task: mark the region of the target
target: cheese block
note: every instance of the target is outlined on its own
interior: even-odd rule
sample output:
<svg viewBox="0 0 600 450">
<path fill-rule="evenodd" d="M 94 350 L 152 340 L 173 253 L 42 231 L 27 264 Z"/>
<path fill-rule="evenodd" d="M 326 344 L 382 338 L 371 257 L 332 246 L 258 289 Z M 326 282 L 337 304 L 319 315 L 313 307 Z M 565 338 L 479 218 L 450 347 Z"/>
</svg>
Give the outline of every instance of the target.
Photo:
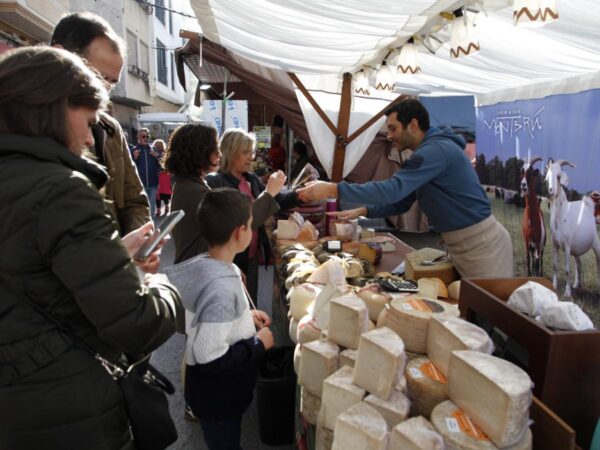
<svg viewBox="0 0 600 450">
<path fill-rule="evenodd" d="M 403 339 L 407 351 L 422 354 L 426 353 L 428 326 L 431 316 L 441 314 L 448 314 L 458 317 L 459 313 L 458 308 L 445 302 L 437 300 L 423 298 L 417 295 L 410 295 L 403 298 L 394 298 L 390 303 L 390 308 L 385 317 L 384 325 L 397 333 Z"/>
<path fill-rule="evenodd" d="M 339 347 L 335 344 L 331 342 L 318 340 L 304 344 L 302 350 L 302 356 L 300 364 L 300 372 L 298 378 L 298 383 L 314 395 L 321 397 L 322 391 L 323 380 L 333 373 L 338 369 L 339 360 L 338 356 L 339 352 Z"/>
<path fill-rule="evenodd" d="M 353 369 L 348 366 L 344 366 L 324 380 L 320 414 L 319 415 L 319 423 L 326 428 L 330 429 L 334 428 L 337 417 L 353 405 L 362 401 L 365 395 L 365 390 L 352 383 Z"/>
<path fill-rule="evenodd" d="M 345 366 L 354 367 L 357 353 L 357 351 L 353 349 L 347 349 L 343 351 L 342 351 L 339 356 L 339 361 L 340 367 Z"/>
<path fill-rule="evenodd" d="M 371 394 L 364 399 L 364 402 L 379 412 L 385 420 L 389 430 L 391 430 L 394 426 L 408 418 L 410 403 L 409 399 L 401 392 L 395 389 L 387 400 L 381 399 Z"/>
<path fill-rule="evenodd" d="M 310 314 L 307 314 L 299 321 L 297 331 L 297 342 L 300 344 L 305 344 L 309 342 L 317 340 L 320 338 L 321 330 L 316 322 Z"/>
<path fill-rule="evenodd" d="M 301 359 L 302 347 L 300 344 L 296 344 L 293 356 L 293 360 L 294 370 L 297 376 L 299 373 L 300 363 Z"/>
<path fill-rule="evenodd" d="M 298 344 L 297 335 L 299 321 L 292 317 L 290 321 L 289 328 L 289 335 L 290 339 L 294 344 Z"/>
<path fill-rule="evenodd" d="M 301 386 L 300 401 L 300 413 L 304 419 L 308 422 L 313 425 L 317 425 L 317 420 L 318 414 L 321 408 L 321 399 L 317 396 L 311 393 L 302 387 Z"/>
<path fill-rule="evenodd" d="M 410 416 L 422 416 L 429 418 L 434 407 L 440 403 L 448 399 L 447 390 L 447 380 L 444 374 L 426 357 L 420 357 L 410 361 L 406 367 L 405 373 L 407 381 L 407 393 L 411 403 L 410 412 Z"/>
<path fill-rule="evenodd" d="M 370 393 L 384 399 L 388 399 L 392 391 L 398 384 L 403 374 L 406 359 L 403 340 L 389 328 L 383 327 L 364 333 L 360 338 L 354 373 L 353 382 Z"/>
<path fill-rule="evenodd" d="M 435 282 L 438 284 L 438 298 L 448 298 L 448 290 L 446 284 L 439 278 L 434 278 L 436 277 L 432 278 L 428 279 Z"/>
<path fill-rule="evenodd" d="M 457 280 L 448 285 L 448 298 L 458 301 L 460 296 L 460 289 L 461 281 Z"/>
<path fill-rule="evenodd" d="M 348 409 L 338 416 L 335 424 L 332 450 L 386 450 L 388 432 L 386 422 L 379 412 L 370 406 L 363 402 L 359 402 Z"/>
<path fill-rule="evenodd" d="M 374 264 L 376 263 L 377 255 L 377 254 L 376 250 L 365 243 L 360 243 L 359 248 L 358 254 L 358 258 L 366 260 Z"/>
<path fill-rule="evenodd" d="M 391 298 L 389 295 L 381 291 L 379 284 L 375 283 L 367 285 L 360 289 L 357 294 L 365 303 L 369 312 L 369 319 L 375 322 L 377 322 L 379 315 Z"/>
<path fill-rule="evenodd" d="M 448 400 L 441 403 L 435 407 L 431 415 L 431 422 L 442 437 L 444 441 L 446 450 L 497 450 L 499 449 L 479 427 L 472 420 L 472 419 L 461 410 L 452 401 Z M 528 429 L 523 439 L 519 442 L 513 445 L 505 447 L 500 450 L 532 450 L 532 432 Z"/>
<path fill-rule="evenodd" d="M 432 260 L 444 254 L 444 252 L 440 250 L 429 248 L 424 248 L 407 254 L 405 261 L 405 277 L 408 279 L 417 280 L 425 277 L 430 278 L 434 277 L 439 278 L 447 285 L 458 278 L 456 271 L 451 261 L 447 260 L 438 262 L 432 265 L 421 265 L 422 261 Z"/>
<path fill-rule="evenodd" d="M 502 359 L 479 352 L 463 350 L 453 352 L 450 360 L 448 378 L 448 394 L 451 400 L 477 423 L 497 446 L 504 447 L 516 444 L 523 439 L 528 429 L 529 409 L 532 397 L 531 388 L 531 381 L 527 373 L 515 365 Z"/>
<path fill-rule="evenodd" d="M 357 349 L 360 337 L 362 333 L 368 331 L 368 313 L 367 308 L 363 300 L 353 294 L 331 299 L 330 304 L 328 335 L 329 340 L 347 348 Z"/>
<path fill-rule="evenodd" d="M 309 306 L 313 303 L 317 296 L 321 292 L 321 288 L 313 284 L 305 283 L 293 287 L 290 291 L 289 297 L 290 303 L 290 310 L 292 317 L 298 320 L 302 319 L 308 312 Z"/>
<path fill-rule="evenodd" d="M 416 282 L 418 283 L 419 295 L 426 298 L 437 299 L 439 294 L 439 287 L 438 283 L 434 280 L 430 278 L 421 278 Z"/>
<path fill-rule="evenodd" d="M 298 233 L 296 239 L 300 242 L 310 241 L 314 241 L 318 239 L 318 232 L 310 221 L 306 220 L 303 224 Z"/>
<path fill-rule="evenodd" d="M 435 429 L 431 423 L 421 416 L 417 416 L 404 421 L 394 427 L 390 435 L 388 450 L 444 450 L 444 442 L 441 436 Z"/>
<path fill-rule="evenodd" d="M 360 260 L 353 258 L 343 259 L 342 265 L 343 264 L 345 278 L 353 278 L 362 277 L 364 273 L 362 265 Z"/>
<path fill-rule="evenodd" d="M 442 372 L 447 375 L 449 362 L 452 351 L 457 350 L 472 350 L 491 354 L 493 350 L 493 344 L 487 333 L 481 328 L 460 318 L 449 316 L 434 315 L 430 320 L 428 329 L 427 348 L 427 355 Z"/>
<path fill-rule="evenodd" d="M 277 220 L 277 235 L 278 239 L 291 240 L 295 240 L 300 231 L 300 226 L 296 222 L 288 220 Z"/>
<path fill-rule="evenodd" d="M 316 429 L 315 440 L 315 450 L 331 450 L 333 442 L 334 436 L 334 432 L 331 430 L 325 428 L 317 423 Z"/>
</svg>

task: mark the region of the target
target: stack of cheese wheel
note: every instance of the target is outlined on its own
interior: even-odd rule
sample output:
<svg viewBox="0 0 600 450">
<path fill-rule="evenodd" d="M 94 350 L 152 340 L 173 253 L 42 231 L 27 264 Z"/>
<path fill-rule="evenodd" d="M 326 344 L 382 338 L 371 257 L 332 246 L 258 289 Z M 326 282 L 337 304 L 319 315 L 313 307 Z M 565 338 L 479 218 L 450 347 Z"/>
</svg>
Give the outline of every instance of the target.
<svg viewBox="0 0 600 450">
<path fill-rule="evenodd" d="M 435 407 L 431 415 L 431 422 L 444 439 L 446 450 L 497 450 L 499 449 L 479 427 L 460 409 L 452 401 L 448 400 L 441 403 Z M 507 447 L 503 447 L 502 450 L 531 450 L 532 446 L 532 436 L 531 432 L 528 428 L 522 440 L 515 444 Z"/>
<path fill-rule="evenodd" d="M 437 300 L 423 298 L 417 295 L 411 295 L 404 298 L 397 298 L 392 300 L 390 304 L 390 308 L 385 317 L 384 325 L 397 333 L 403 340 L 407 351 L 422 354 L 426 354 L 428 325 L 432 316 L 444 314 L 458 316 L 459 314 L 458 308 L 445 302 Z"/>
</svg>

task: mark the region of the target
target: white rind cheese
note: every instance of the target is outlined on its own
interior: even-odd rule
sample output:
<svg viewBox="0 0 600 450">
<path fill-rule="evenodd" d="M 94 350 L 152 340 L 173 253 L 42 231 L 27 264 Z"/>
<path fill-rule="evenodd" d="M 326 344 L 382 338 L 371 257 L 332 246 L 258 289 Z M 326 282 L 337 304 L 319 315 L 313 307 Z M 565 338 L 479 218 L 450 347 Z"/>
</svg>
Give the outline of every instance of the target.
<svg viewBox="0 0 600 450">
<path fill-rule="evenodd" d="M 313 341 L 302 346 L 302 356 L 300 364 L 300 372 L 298 378 L 298 383 L 310 392 L 320 398 L 322 395 L 322 390 L 323 380 L 333 373 L 338 369 L 339 360 L 338 355 L 339 351 L 339 347 L 334 343 L 326 341 Z"/>
<path fill-rule="evenodd" d="M 343 366 L 337 371 L 325 379 L 323 383 L 323 391 L 321 405 L 321 409 L 319 415 L 319 421 L 325 428 L 332 429 L 335 427 L 335 421 L 340 414 L 355 404 L 361 402 L 365 395 L 365 390 L 357 386 L 352 383 L 353 369 L 347 366 Z"/>
<path fill-rule="evenodd" d="M 421 416 L 417 416 L 409 419 L 395 426 L 390 435 L 390 440 L 388 450 L 444 450 L 444 442 L 440 434 L 434 428 L 431 423 Z"/>
<path fill-rule="evenodd" d="M 315 442 L 315 450 L 331 450 L 333 442 L 334 436 L 334 432 L 331 430 L 325 428 L 317 423 L 316 429 Z"/>
<path fill-rule="evenodd" d="M 321 408 L 321 399 L 317 396 L 311 393 L 305 389 L 301 387 L 300 404 L 300 413 L 304 419 L 308 422 L 313 425 L 317 425 L 317 420 L 318 414 Z"/>
<path fill-rule="evenodd" d="M 353 383 L 382 399 L 388 399 L 393 389 L 399 384 L 402 377 L 406 359 L 404 348 L 404 344 L 399 336 L 387 327 L 375 329 L 361 335 L 355 366 Z"/>
<path fill-rule="evenodd" d="M 298 344 L 298 341 L 297 336 L 299 320 L 294 319 L 293 317 L 290 321 L 289 328 L 289 335 L 290 339 L 294 344 Z"/>
<path fill-rule="evenodd" d="M 345 365 L 350 367 L 354 367 L 357 353 L 357 351 L 353 349 L 346 349 L 340 353 L 339 360 L 340 367 Z"/>
<path fill-rule="evenodd" d="M 444 440 L 446 450 L 499 450 L 499 448 L 492 442 L 486 436 L 472 420 L 451 401 L 449 400 L 441 403 L 434 408 L 431 417 L 431 421 L 435 428 L 440 433 Z M 524 438 L 517 444 L 502 448 L 501 450 L 532 450 L 532 432 L 528 429 Z"/>
<path fill-rule="evenodd" d="M 343 347 L 357 349 L 361 334 L 367 331 L 369 321 L 367 308 L 363 300 L 356 296 L 352 295 L 346 295 L 331 300 L 329 305 L 330 311 L 329 316 L 328 339 Z"/>
<path fill-rule="evenodd" d="M 471 350 L 491 354 L 493 350 L 493 344 L 487 333 L 481 328 L 462 319 L 450 316 L 442 316 L 436 315 L 431 318 L 428 329 L 427 348 L 427 355 L 442 372 L 447 375 L 449 362 L 452 351 L 457 350 Z"/>
<path fill-rule="evenodd" d="M 334 430 L 334 437 L 332 450 L 386 450 L 387 440 L 387 425 L 383 417 L 373 408 L 363 402 L 354 405 L 338 416 Z"/>
<path fill-rule="evenodd" d="M 458 317 L 459 313 L 458 308 L 443 301 L 422 298 L 417 295 L 413 295 L 406 297 L 393 299 L 390 304 L 390 308 L 385 317 L 384 325 L 397 333 L 403 339 L 407 351 L 422 354 L 426 354 L 427 343 L 428 327 L 430 319 L 434 315 L 446 314 Z"/>
<path fill-rule="evenodd" d="M 307 314 L 299 321 L 297 331 L 297 340 L 299 344 L 305 344 L 319 339 L 321 334 L 321 330 L 317 323 L 311 315 Z"/>
<path fill-rule="evenodd" d="M 296 344 L 293 356 L 293 360 L 294 370 L 297 376 L 299 373 L 301 358 L 302 347 L 301 344 Z"/>
<path fill-rule="evenodd" d="M 369 319 L 376 323 L 381 312 L 385 307 L 389 300 L 389 297 L 384 293 L 376 291 L 376 287 L 371 288 L 367 286 L 358 291 L 358 295 L 365 303 L 368 309 L 369 313 Z"/>
<path fill-rule="evenodd" d="M 373 395 L 368 395 L 364 400 L 365 403 L 372 407 L 380 413 L 386 422 L 389 430 L 391 430 L 394 426 L 407 419 L 409 413 L 410 401 L 404 394 L 397 390 L 394 390 L 386 401 Z"/>
<path fill-rule="evenodd" d="M 299 321 L 308 313 L 307 309 L 308 309 L 322 290 L 318 287 L 309 283 L 305 283 L 297 286 L 294 286 L 289 294 L 290 304 L 290 312 L 293 318 Z"/>
<path fill-rule="evenodd" d="M 448 377 L 448 392 L 450 399 L 472 419 L 490 438 L 498 447 L 504 447 L 516 444 L 523 439 L 528 429 L 529 409 L 532 397 L 531 390 L 531 381 L 527 373 L 515 365 L 502 359 L 479 352 L 463 350 L 453 352 L 450 361 Z"/>
<path fill-rule="evenodd" d="M 434 407 L 438 404 L 448 399 L 446 379 L 443 373 L 436 368 L 428 358 L 424 357 L 420 357 L 412 360 L 407 364 L 405 371 L 407 382 L 407 395 L 411 402 L 410 413 L 411 416 L 422 416 L 429 418 Z"/>
</svg>

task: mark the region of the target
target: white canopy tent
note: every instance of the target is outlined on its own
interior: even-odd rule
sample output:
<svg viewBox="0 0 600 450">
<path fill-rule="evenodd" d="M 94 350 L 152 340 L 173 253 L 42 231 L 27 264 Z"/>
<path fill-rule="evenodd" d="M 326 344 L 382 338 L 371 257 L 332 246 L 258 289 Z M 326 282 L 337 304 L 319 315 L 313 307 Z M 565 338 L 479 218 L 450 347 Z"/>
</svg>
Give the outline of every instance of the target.
<svg viewBox="0 0 600 450">
<path fill-rule="evenodd" d="M 283 2 L 263 0 L 192 0 L 192 6 L 205 37 L 235 53 L 242 64 L 264 74 L 271 71 L 273 80 L 283 83 L 290 83 L 280 71 L 295 73 L 308 90 L 318 96 L 323 109 L 334 124 L 338 117 L 342 74 L 355 73 L 365 65 L 377 67 L 392 49 L 398 49 L 412 36 L 426 36 L 433 32 L 443 40 L 448 37 L 450 25 L 439 15 L 463 6 L 477 11 L 476 23 L 481 51 L 461 58 L 450 58 L 450 45 L 447 41 L 432 55 L 423 46 L 419 55 L 422 74 L 396 76 L 394 95 L 377 91 L 371 75 L 371 95 L 365 98 L 377 98 L 389 101 L 399 94 L 422 95 L 474 94 L 479 105 L 524 99 L 539 98 L 555 94 L 573 93 L 600 87 L 600 3 L 595 0 L 558 0 L 559 20 L 540 28 L 526 28 L 513 25 L 512 0 L 404 0 L 400 2 L 377 0 L 287 0 Z M 321 122 L 310 117 L 316 113 L 300 93 L 299 98 L 313 142 L 324 167 L 331 173 L 333 136 Z M 344 177 L 360 158 L 381 124 L 380 120 L 360 139 L 347 145 L 343 171 Z M 381 107 L 381 101 L 358 101 L 355 96 L 348 131 L 349 135 Z"/>
</svg>

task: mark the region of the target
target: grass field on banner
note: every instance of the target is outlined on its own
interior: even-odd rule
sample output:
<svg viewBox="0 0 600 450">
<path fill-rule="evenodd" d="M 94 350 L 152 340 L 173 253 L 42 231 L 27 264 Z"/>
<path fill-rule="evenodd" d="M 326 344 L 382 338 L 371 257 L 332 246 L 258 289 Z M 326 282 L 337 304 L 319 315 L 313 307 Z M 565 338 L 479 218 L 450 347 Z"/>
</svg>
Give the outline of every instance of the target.
<svg viewBox="0 0 600 450">
<path fill-rule="evenodd" d="M 596 263 L 594 252 L 591 250 L 581 257 L 582 264 L 581 287 L 572 291 L 573 299 L 589 316 L 597 329 L 600 328 L 600 277 Z M 493 215 L 506 227 L 512 238 L 515 268 L 515 276 L 527 276 L 526 254 L 521 225 L 524 210 L 511 205 L 506 205 L 502 199 L 491 196 Z M 552 243 L 549 225 L 550 221 L 550 216 L 548 208 L 548 202 L 544 199 L 541 203 L 545 221 L 547 238 L 543 256 L 543 276 L 552 279 Z M 566 300 L 562 297 L 565 285 L 564 262 L 564 254 L 561 250 L 559 257 L 558 290 L 559 298 Z M 570 269 L 571 268 L 570 280 L 573 284 L 575 260 L 571 257 Z"/>
</svg>

